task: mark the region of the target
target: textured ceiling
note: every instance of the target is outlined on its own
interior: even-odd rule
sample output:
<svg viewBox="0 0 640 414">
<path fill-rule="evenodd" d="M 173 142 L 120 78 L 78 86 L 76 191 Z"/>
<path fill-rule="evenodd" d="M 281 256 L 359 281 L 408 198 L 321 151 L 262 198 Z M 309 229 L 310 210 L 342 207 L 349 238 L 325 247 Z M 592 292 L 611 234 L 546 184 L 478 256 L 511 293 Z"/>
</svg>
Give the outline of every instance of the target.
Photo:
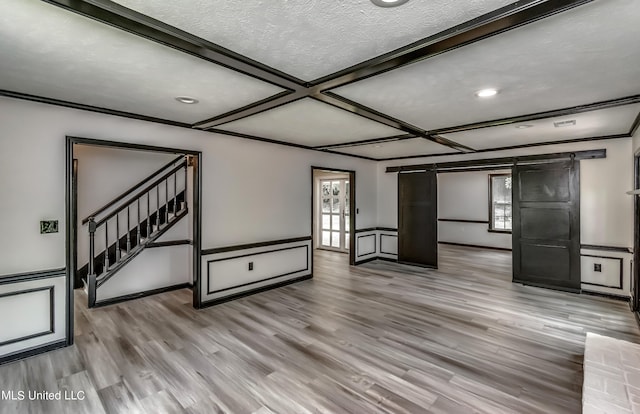
<svg viewBox="0 0 640 414">
<path fill-rule="evenodd" d="M 189 123 L 196 122 L 280 92 L 279 88 L 214 64 L 94 21 L 37 0 L 1 0 L 0 8 L 0 89 L 15 91 L 51 98 Z M 180 104 L 173 98 L 186 95 L 200 99 L 199 105 Z"/>
<path fill-rule="evenodd" d="M 368 0 L 288 0 L 250 0 L 238 1 L 216 0 L 115 0 L 120 4 L 191 33 L 304 80 L 310 81 L 364 61 L 434 34 L 509 4 L 515 0 L 466 0 L 462 1 L 440 0 L 412 0 L 398 8 L 382 8 L 374 5 Z"/>
<path fill-rule="evenodd" d="M 485 128 L 462 132 L 442 135 L 444 137 L 475 149 L 484 149 L 547 142 L 622 134 L 628 133 L 640 111 L 640 104 L 636 104 L 587 112 L 568 116 L 552 118 L 495 127 Z M 576 125 L 556 128 L 553 122 L 575 120 Z M 522 129 L 515 128 L 520 125 L 530 125 L 530 128 Z"/>
<path fill-rule="evenodd" d="M 429 130 L 591 103 L 640 93 L 640 23 L 640 0 L 597 0 L 590 3 L 522 27 L 399 69 L 334 90 L 338 94 L 380 111 Z M 489 87 L 500 89 L 499 95 L 489 99 L 476 98 L 474 92 Z"/>
<path fill-rule="evenodd" d="M 137 14 L 123 9 L 123 5 L 289 74 L 310 81 L 367 60 L 508 5 L 515 0 L 412 0 L 398 8 L 378 8 L 368 0 L 331 1 L 313 0 L 233 1 L 213 0 L 116 0 L 117 6 L 109 0 L 1 0 L 0 5 L 0 89 L 203 126 L 202 121 L 226 114 L 222 119 L 239 119 L 216 127 L 221 130 L 293 144 L 320 147 L 410 133 L 422 136 L 423 131 L 481 122 L 640 95 L 640 24 L 640 0 L 596 0 L 495 36 L 332 90 L 356 103 L 340 109 L 311 98 L 298 99 L 306 93 L 322 93 L 322 89 L 282 83 L 295 91 L 294 95 L 279 94 L 276 101 L 265 99 L 284 90 L 233 70 L 234 57 L 224 57 L 224 67 L 133 34 L 146 24 L 150 33 L 176 31 L 163 24 L 161 29 L 142 16 L 119 20 L 109 13 Z M 478 150 L 627 133 L 639 108 L 638 104 L 569 116 L 578 122 L 574 127 L 555 129 L 551 119 L 529 122 L 534 128 L 516 129 L 510 125 L 444 135 L 449 140 Z M 419 138 L 385 143 L 336 148 L 340 152 L 378 159 L 448 153 L 456 150 Z M 403 132 L 353 113 L 360 104 L 359 114 L 367 115 L 366 105 L 374 111 L 367 116 L 403 123 Z M 519 14 L 528 15 L 545 6 L 543 0 L 516 1 L 512 6 L 528 7 Z M 475 91 L 489 87 L 498 88 L 498 95 L 489 99 L 476 98 Z M 176 103 L 175 96 L 191 96 L 201 101 L 196 106 Z M 94 16 L 94 20 L 49 4 L 53 1 Z M 179 50 L 189 40 L 178 33 L 170 40 Z M 207 50 L 194 43 L 193 50 L 206 56 Z M 126 30 L 100 23 L 102 18 Z M 514 25 L 515 19 L 507 18 L 502 21 Z"/>
<path fill-rule="evenodd" d="M 391 136 L 401 134 L 401 131 L 350 113 L 315 100 L 307 98 L 247 118 L 221 125 L 218 129 L 251 135 L 310 146 L 330 145 L 338 143 Z"/>
<path fill-rule="evenodd" d="M 396 141 L 374 144 L 362 145 L 350 147 L 337 148 L 335 151 L 348 154 L 364 156 L 376 159 L 437 154 L 450 153 L 456 153 L 457 151 L 453 149 L 423 138 L 413 138 Z"/>
</svg>

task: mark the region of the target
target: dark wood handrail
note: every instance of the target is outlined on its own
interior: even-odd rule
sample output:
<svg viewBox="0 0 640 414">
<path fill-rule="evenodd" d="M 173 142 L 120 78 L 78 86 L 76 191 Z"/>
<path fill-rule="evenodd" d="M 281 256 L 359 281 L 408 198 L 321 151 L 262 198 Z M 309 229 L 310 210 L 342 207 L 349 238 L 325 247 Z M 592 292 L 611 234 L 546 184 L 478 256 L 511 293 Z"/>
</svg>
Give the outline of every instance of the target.
<svg viewBox="0 0 640 414">
<path fill-rule="evenodd" d="M 145 187 L 134 195 L 128 198 L 127 202 L 122 204 L 125 206 L 131 203 L 135 200 L 139 198 L 144 194 L 148 192 L 155 187 L 160 183 L 164 181 L 169 177 L 181 169 L 187 166 L 186 160 L 181 163 Z M 96 227 L 100 226 L 110 219 L 117 215 L 119 213 L 124 210 L 124 207 L 114 211 L 113 212 L 96 223 Z"/>
<path fill-rule="evenodd" d="M 96 217 L 103 212 L 117 204 L 139 188 L 172 165 L 179 161 L 184 159 L 185 155 L 180 155 L 141 181 L 107 204 L 88 216 L 82 220 L 82 225 L 84 225 L 88 222 L 91 217 Z"/>
</svg>

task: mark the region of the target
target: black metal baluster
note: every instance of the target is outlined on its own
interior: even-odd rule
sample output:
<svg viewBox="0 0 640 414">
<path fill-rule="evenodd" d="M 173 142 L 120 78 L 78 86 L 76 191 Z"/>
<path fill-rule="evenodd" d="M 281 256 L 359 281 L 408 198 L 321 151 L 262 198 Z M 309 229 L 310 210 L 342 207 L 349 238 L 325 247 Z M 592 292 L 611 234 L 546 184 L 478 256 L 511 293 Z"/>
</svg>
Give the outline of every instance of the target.
<svg viewBox="0 0 640 414">
<path fill-rule="evenodd" d="M 121 256 L 120 237 L 119 239 L 120 233 L 120 229 L 119 218 L 120 212 L 116 213 L 116 244 L 115 259 L 115 263 L 116 263 L 120 260 Z"/>
<path fill-rule="evenodd" d="M 160 229 L 160 185 L 159 183 L 156 187 L 157 210 L 156 213 L 156 231 Z"/>
<path fill-rule="evenodd" d="M 167 176 L 167 179 L 165 181 L 165 224 L 168 224 L 169 220 L 169 204 L 168 206 L 169 198 L 168 192 L 169 188 L 168 183 L 169 178 Z"/>
<path fill-rule="evenodd" d="M 108 239 L 109 241 L 108 234 L 108 220 L 106 220 L 105 223 L 105 248 L 104 265 L 104 269 L 103 274 L 104 272 L 105 274 L 109 267 L 109 246 Z"/>
<path fill-rule="evenodd" d="M 128 255 L 131 249 L 131 243 L 130 224 L 130 205 L 128 205 L 127 208 L 127 224 L 126 229 L 127 233 L 126 246 L 127 255 Z"/>
<path fill-rule="evenodd" d="M 96 223 L 94 217 L 90 217 L 88 222 L 89 236 L 89 252 L 88 275 L 95 275 L 95 241 Z"/>
<path fill-rule="evenodd" d="M 177 178 L 178 180 L 177 174 L 177 170 L 175 174 L 174 172 L 174 209 L 173 207 L 174 219 L 177 214 L 178 210 L 178 206 L 177 187 Z"/>
<path fill-rule="evenodd" d="M 140 222 L 141 218 L 140 209 L 140 199 L 139 197 L 136 201 L 137 205 L 137 223 L 136 228 L 137 234 L 136 239 L 137 237 L 137 242 L 136 247 L 139 247 L 141 243 L 142 238 L 141 231 L 141 227 Z"/>
<path fill-rule="evenodd" d="M 97 228 L 96 223 L 94 217 L 90 217 L 88 222 L 89 236 L 89 261 L 88 265 L 87 288 L 89 306 L 92 307 L 95 305 L 96 297 L 96 285 L 95 262 L 95 233 Z"/>
<path fill-rule="evenodd" d="M 151 198 L 150 191 L 146 193 L 147 197 L 147 227 L 146 225 L 147 231 L 147 236 L 148 238 L 151 233 L 151 219 L 150 200 L 150 196 Z"/>
<path fill-rule="evenodd" d="M 187 200 L 187 189 L 188 179 L 187 175 L 188 168 L 188 164 L 186 164 L 184 168 L 184 190 L 183 197 L 184 207 L 185 209 L 188 207 Z"/>
</svg>

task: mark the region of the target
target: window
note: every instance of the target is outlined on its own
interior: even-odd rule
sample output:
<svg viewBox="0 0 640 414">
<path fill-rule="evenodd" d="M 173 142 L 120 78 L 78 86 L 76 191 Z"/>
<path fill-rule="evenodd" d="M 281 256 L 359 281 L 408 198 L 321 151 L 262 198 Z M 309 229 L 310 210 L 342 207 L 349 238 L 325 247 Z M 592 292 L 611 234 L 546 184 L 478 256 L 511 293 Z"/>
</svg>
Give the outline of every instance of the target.
<svg viewBox="0 0 640 414">
<path fill-rule="evenodd" d="M 499 231 L 510 232 L 512 228 L 512 178 L 510 174 L 492 174 L 489 176 L 490 186 L 490 206 L 489 231 Z"/>
</svg>

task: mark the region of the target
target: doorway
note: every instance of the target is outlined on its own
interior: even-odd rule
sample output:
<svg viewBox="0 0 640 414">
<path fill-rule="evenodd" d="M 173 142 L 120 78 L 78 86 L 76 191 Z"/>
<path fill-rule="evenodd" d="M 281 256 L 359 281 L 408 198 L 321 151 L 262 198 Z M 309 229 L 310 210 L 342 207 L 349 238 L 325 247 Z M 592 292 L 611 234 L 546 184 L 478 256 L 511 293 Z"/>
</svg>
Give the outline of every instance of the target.
<svg viewBox="0 0 640 414">
<path fill-rule="evenodd" d="M 350 254 L 350 264 L 355 263 L 355 240 L 353 236 L 355 232 L 355 171 L 349 170 L 342 170 L 319 167 L 312 167 L 312 232 L 314 249 L 328 250 Z"/>
<path fill-rule="evenodd" d="M 182 161 L 177 160 L 173 162 L 185 164 L 171 168 L 146 187 L 130 188 L 121 196 L 110 201 L 115 211 L 104 215 L 101 237 L 95 232 L 95 255 L 89 254 L 87 261 L 111 272 L 120 262 L 124 265 L 130 252 L 146 238 L 144 247 L 151 248 L 181 245 L 188 250 L 182 257 L 194 279 L 180 283 L 185 287 L 193 285 L 193 306 L 200 307 L 200 293 L 201 207 L 201 179 L 200 175 L 201 155 L 199 151 L 176 149 L 73 137 L 66 138 L 66 253 L 67 282 L 69 301 L 69 325 L 68 340 L 70 345 L 73 340 L 74 289 L 80 287 L 78 274 L 85 261 L 78 259 L 78 249 L 79 231 L 92 233 L 91 227 L 98 229 L 100 222 L 90 219 L 84 224 L 79 224 L 79 220 L 85 221 L 78 211 L 78 175 L 83 173 L 83 164 L 77 160 L 78 148 L 93 148 L 108 151 L 134 150 L 141 154 L 180 154 Z M 181 220 L 190 227 L 188 239 L 163 242 L 152 237 L 161 235 L 171 227 L 172 222 L 177 222 Z M 104 304 L 160 292 L 165 288 L 159 288 L 121 295 L 113 294 L 113 300 L 107 299 Z M 138 220 L 142 212 L 148 213 L 147 222 Z M 118 173 L 104 178 L 104 183 L 110 183 Z M 141 202 L 138 194 L 146 193 L 146 204 Z M 157 198 L 155 210 L 148 207 Z M 95 276 L 97 272 L 87 270 L 87 274 Z M 96 166 L 85 162 L 85 168 L 90 165 L 94 171 Z M 128 196 L 136 198 L 129 204 Z M 92 250 L 91 236 L 88 249 Z M 130 226 L 136 219 L 139 224 Z M 177 192 L 183 182 L 185 187 Z M 160 254 L 160 249 L 150 249 L 156 252 Z M 185 172 L 180 175 L 178 169 Z M 132 252 L 131 259 L 136 256 Z M 155 171 L 154 176 L 161 171 Z"/>
<path fill-rule="evenodd" d="M 350 234 L 349 228 L 350 224 L 349 191 L 350 183 L 348 178 L 339 178 L 335 179 L 325 178 L 320 178 L 320 197 L 318 200 L 320 204 L 319 225 L 320 229 L 319 248 L 343 252 L 349 252 Z"/>
</svg>

